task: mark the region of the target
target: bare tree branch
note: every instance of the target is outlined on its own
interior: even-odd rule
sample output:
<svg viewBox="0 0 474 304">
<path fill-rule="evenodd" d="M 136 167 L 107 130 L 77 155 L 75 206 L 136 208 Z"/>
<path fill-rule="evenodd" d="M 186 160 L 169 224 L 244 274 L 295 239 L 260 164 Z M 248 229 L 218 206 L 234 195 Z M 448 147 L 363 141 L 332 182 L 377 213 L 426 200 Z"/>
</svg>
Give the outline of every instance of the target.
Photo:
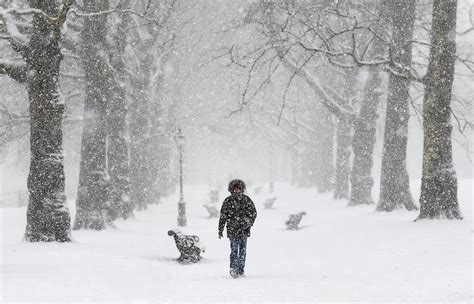
<svg viewBox="0 0 474 304">
<path fill-rule="evenodd" d="M 27 79 L 27 65 L 23 63 L 17 63 L 6 60 L 0 60 L 0 74 L 4 74 L 9 76 L 15 80 L 21 83 L 25 82 Z"/>
</svg>

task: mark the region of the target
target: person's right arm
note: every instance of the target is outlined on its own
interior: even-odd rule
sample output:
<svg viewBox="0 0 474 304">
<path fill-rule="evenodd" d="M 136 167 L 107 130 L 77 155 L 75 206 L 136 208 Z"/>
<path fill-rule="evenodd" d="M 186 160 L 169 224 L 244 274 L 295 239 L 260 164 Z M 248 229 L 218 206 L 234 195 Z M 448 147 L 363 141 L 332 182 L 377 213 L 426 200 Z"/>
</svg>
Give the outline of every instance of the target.
<svg viewBox="0 0 474 304">
<path fill-rule="evenodd" d="M 221 208 L 220 215 L 219 223 L 218 228 L 218 233 L 220 239 L 223 235 L 223 233 L 224 227 L 228 218 L 228 203 L 226 198 L 223 203 Z"/>
</svg>

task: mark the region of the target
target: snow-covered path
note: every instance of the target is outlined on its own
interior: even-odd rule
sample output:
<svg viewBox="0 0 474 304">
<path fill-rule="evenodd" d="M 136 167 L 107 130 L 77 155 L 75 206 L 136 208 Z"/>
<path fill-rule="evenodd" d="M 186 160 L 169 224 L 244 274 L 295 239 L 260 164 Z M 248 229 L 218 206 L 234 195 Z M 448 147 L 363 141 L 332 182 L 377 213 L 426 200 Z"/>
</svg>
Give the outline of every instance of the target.
<svg viewBox="0 0 474 304">
<path fill-rule="evenodd" d="M 119 229 L 98 232 L 86 231 L 73 231 L 74 242 L 67 244 L 33 244 L 20 242 L 25 223 L 25 208 L 1 208 L 1 275 L 0 294 L 3 301 L 50 302 L 54 301 L 137 302 L 278 302 L 362 301 L 367 302 L 394 301 L 411 301 L 470 302 L 472 298 L 472 189 L 472 180 L 462 180 L 460 184 L 459 196 L 465 221 L 426 221 L 414 223 L 417 212 L 397 211 L 391 214 L 373 213 L 374 205 L 346 208 L 344 201 L 333 201 L 330 194 L 318 194 L 315 190 L 295 189 L 286 185 L 277 185 L 274 195 L 278 197 L 273 210 L 263 210 L 263 200 L 271 195 L 250 195 L 256 204 L 259 213 L 249 241 L 245 279 L 232 279 L 228 274 L 229 240 L 217 238 L 217 219 L 208 219 L 206 210 L 202 206 L 207 197 L 208 187 L 186 186 L 188 227 L 183 232 L 199 235 L 206 247 L 201 264 L 179 265 L 173 259 L 179 256 L 173 240 L 166 232 L 176 226 L 177 202 L 176 196 L 167 197 L 160 205 L 151 206 L 146 212 L 137 212 L 135 219 L 117 222 Z M 289 214 L 304 210 L 308 213 L 301 223 L 303 229 L 296 231 L 285 231 L 284 222 Z M 419 185 L 413 185 L 415 191 Z"/>
</svg>

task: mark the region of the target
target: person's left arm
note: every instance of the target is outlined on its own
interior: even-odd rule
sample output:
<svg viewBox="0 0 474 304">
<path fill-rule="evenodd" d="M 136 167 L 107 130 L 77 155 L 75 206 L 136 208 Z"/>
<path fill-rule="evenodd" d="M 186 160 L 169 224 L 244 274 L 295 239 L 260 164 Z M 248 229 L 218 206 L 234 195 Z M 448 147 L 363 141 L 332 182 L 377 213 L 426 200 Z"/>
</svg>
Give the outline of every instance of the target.
<svg viewBox="0 0 474 304">
<path fill-rule="evenodd" d="M 248 203 L 247 210 L 247 215 L 248 223 L 247 221 L 248 227 L 252 227 L 254 223 L 257 216 L 257 211 L 253 202 L 249 197 L 248 200 L 247 205 Z"/>
</svg>

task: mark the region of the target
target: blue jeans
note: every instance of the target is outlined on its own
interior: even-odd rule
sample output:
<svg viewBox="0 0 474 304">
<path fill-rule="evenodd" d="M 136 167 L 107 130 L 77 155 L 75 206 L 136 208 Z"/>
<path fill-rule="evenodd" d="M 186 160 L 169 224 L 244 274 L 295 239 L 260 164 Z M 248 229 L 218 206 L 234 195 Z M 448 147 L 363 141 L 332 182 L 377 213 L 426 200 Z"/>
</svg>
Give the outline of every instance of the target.
<svg viewBox="0 0 474 304">
<path fill-rule="evenodd" d="M 245 263 L 246 255 L 246 250 L 247 238 L 230 238 L 231 253 L 230 254 L 230 268 L 235 270 L 238 274 L 243 274 L 244 272 Z"/>
</svg>

